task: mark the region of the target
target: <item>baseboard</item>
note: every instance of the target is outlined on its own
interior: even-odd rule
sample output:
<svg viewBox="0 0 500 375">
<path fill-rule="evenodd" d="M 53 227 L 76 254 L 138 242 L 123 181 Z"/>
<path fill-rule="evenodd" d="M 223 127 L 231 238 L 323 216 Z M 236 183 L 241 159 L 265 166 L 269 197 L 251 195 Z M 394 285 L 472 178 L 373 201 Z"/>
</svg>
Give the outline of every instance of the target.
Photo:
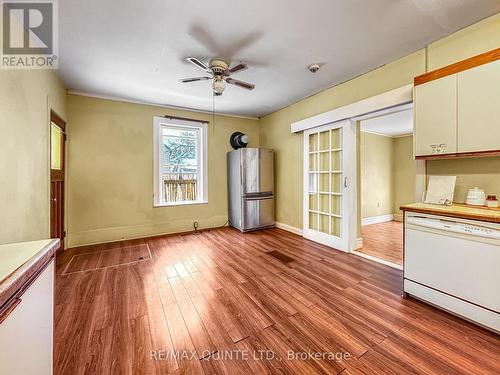
<svg viewBox="0 0 500 375">
<path fill-rule="evenodd" d="M 399 270 L 403 270 L 403 269 L 402 265 L 398 265 L 398 264 L 381 259 L 372 256 L 358 251 L 352 251 L 351 253 L 353 254 L 364 258 L 378 263 L 386 265 L 390 267 L 395 268 Z"/>
<path fill-rule="evenodd" d="M 155 236 L 185 233 L 193 230 L 193 220 L 199 221 L 199 230 L 220 227 L 227 221 L 227 216 L 223 215 L 206 218 L 186 219 L 165 222 L 149 223 L 140 225 L 126 226 L 109 227 L 76 232 L 70 230 L 67 237 L 68 243 L 67 247 L 69 248 L 87 245 L 100 244 L 111 242 L 116 242 L 126 240 L 145 238 Z"/>
<path fill-rule="evenodd" d="M 367 225 L 385 222 L 392 221 L 394 220 L 394 215 L 392 214 L 386 214 L 388 215 L 383 215 L 365 218 L 363 219 L 362 220 L 361 224 L 362 226 Z"/>
<path fill-rule="evenodd" d="M 303 233 L 302 229 L 286 224 L 278 222 L 275 223 L 275 224 L 277 228 L 282 229 L 289 232 L 302 236 L 303 234 Z"/>
<path fill-rule="evenodd" d="M 403 221 L 403 215 L 401 214 L 395 214 L 393 215 L 394 219 L 392 220 L 396 221 L 401 222 Z"/>
<path fill-rule="evenodd" d="M 356 246 L 355 250 L 359 249 L 363 247 L 363 239 L 361 238 L 357 238 L 356 241 Z"/>
</svg>

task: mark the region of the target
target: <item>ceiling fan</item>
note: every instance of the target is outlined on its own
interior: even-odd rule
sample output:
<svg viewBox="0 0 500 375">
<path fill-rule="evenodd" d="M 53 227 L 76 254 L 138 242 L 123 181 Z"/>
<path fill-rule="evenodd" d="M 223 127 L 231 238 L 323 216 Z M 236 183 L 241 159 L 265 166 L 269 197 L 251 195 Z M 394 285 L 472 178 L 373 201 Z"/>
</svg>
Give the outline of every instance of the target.
<svg viewBox="0 0 500 375">
<path fill-rule="evenodd" d="M 249 90 L 254 90 L 255 85 L 242 81 L 231 78 L 230 76 L 235 73 L 239 72 L 248 68 L 247 64 L 240 63 L 230 68 L 227 62 L 219 58 L 214 58 L 210 60 L 208 66 L 197 58 L 193 57 L 188 57 L 186 60 L 195 65 L 210 76 L 207 76 L 182 79 L 179 82 L 186 83 L 207 80 L 213 80 L 212 85 L 214 96 L 221 96 L 224 90 L 226 82 L 233 85 Z"/>
</svg>

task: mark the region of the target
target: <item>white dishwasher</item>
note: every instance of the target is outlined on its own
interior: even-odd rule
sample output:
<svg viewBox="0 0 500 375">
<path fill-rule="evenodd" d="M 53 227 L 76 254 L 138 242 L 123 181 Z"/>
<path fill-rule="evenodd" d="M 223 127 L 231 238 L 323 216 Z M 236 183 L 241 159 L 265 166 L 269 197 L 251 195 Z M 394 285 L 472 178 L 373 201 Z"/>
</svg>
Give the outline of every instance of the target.
<svg viewBox="0 0 500 375">
<path fill-rule="evenodd" d="M 500 224 L 487 222 L 458 219 L 434 215 L 405 212 L 404 285 L 404 291 L 409 294 L 500 333 Z"/>
</svg>

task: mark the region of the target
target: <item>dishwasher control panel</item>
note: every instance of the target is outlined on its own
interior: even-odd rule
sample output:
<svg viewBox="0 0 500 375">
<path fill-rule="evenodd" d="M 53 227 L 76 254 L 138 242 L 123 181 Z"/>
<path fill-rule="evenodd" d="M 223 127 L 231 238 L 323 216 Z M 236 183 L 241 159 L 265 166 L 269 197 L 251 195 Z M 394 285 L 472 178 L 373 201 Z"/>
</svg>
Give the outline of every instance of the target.
<svg viewBox="0 0 500 375">
<path fill-rule="evenodd" d="M 407 223 L 428 228 L 444 231 L 475 236 L 494 239 L 500 239 L 500 230 L 480 225 L 475 225 L 458 221 L 450 220 L 446 218 L 441 219 L 436 217 L 414 216 L 407 216 Z"/>
<path fill-rule="evenodd" d="M 494 230 L 487 228 L 476 226 L 466 224 L 462 224 L 461 226 L 463 231 L 467 233 L 479 235 L 483 234 L 487 235 L 489 234 L 493 234 Z"/>
<path fill-rule="evenodd" d="M 500 238 L 500 231 L 485 227 L 478 226 L 466 224 L 459 224 L 461 228 L 461 230 L 465 233 L 474 235 L 478 236 L 482 236 L 496 238 Z"/>
</svg>

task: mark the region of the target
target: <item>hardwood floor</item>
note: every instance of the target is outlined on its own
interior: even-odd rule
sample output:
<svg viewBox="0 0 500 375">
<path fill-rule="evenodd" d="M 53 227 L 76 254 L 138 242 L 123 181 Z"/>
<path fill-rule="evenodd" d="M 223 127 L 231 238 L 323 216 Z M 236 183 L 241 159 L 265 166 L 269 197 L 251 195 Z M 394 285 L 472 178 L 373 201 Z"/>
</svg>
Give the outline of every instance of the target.
<svg viewBox="0 0 500 375">
<path fill-rule="evenodd" d="M 232 228 L 221 228 L 197 234 L 161 237 L 66 250 L 58 259 L 56 285 L 54 374 L 315 374 L 500 374 L 499 336 L 413 299 L 401 299 L 402 274 L 398 270 L 331 249 L 278 229 L 242 234 Z M 61 274 L 74 255 L 111 250 L 119 258 L 123 249 L 148 244 L 152 258 L 99 269 L 81 265 L 81 269 L 94 269 L 65 275 Z"/>
<path fill-rule="evenodd" d="M 396 221 L 391 221 L 380 223 L 362 226 L 362 231 L 363 247 L 357 251 L 368 255 L 400 265 L 402 265 L 403 249 L 403 223 Z"/>
</svg>

